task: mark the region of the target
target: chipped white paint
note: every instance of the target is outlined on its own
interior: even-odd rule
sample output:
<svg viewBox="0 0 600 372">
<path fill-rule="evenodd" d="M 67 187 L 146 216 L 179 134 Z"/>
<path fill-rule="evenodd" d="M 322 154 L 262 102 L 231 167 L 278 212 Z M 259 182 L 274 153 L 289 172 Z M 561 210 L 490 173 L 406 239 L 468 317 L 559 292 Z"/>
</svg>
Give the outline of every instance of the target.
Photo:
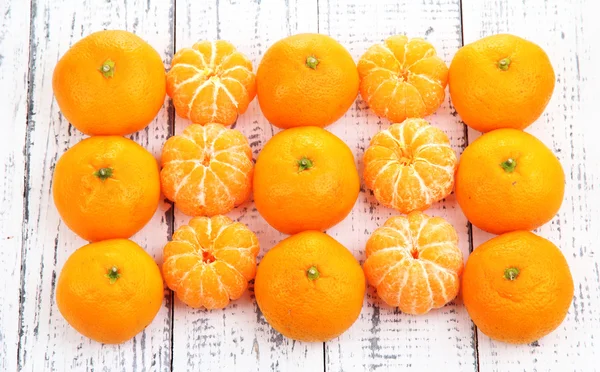
<svg viewBox="0 0 600 372">
<path fill-rule="evenodd" d="M 30 8 L 26 1 L 17 3 L 4 2 L 0 4 L 0 112 L 2 133 L 0 141 L 0 160 L 2 164 L 0 170 L 0 257 L 0 371 L 12 371 L 17 369 L 17 355 L 18 333 L 20 275 L 23 228 L 26 219 L 24 199 L 24 179 L 25 169 L 24 154 L 26 138 L 27 104 L 27 87 L 29 48 L 29 30 Z"/>
<path fill-rule="evenodd" d="M 373 288 L 369 287 L 362 312 L 358 320 L 349 331 L 337 339 L 326 343 L 326 371 L 401 370 L 427 371 L 451 367 L 458 371 L 476 371 L 476 361 L 474 328 L 459 298 L 447 306 L 422 316 L 406 315 L 388 306 L 378 298 Z M 347 47 L 356 61 L 370 46 L 396 34 L 405 34 L 410 37 L 423 37 L 433 44 L 441 58 L 448 63 L 461 44 L 460 21 L 460 5 L 458 0 L 444 0 L 424 3 L 388 1 L 372 2 L 356 0 L 319 0 L 319 28 L 321 33 L 329 34 Z M 398 215 L 395 211 L 379 206 L 372 193 L 362 185 L 358 201 L 349 217 L 327 232 L 351 250 L 362 263 L 365 258 L 364 247 L 369 236 L 391 216 Z M 388 128 L 390 124 L 387 120 L 379 118 L 370 112 L 365 103 L 359 98 L 345 116 L 328 128 L 347 142 L 354 153 L 361 173 L 363 169 L 362 156 L 371 139 L 378 131 Z M 469 240 L 467 222 L 452 195 L 442 202 L 434 204 L 426 213 L 448 219 L 455 227 L 459 236 L 459 246 L 465 259 L 469 252 Z M 427 119 L 434 125 L 444 130 L 458 155 L 466 144 L 464 127 L 453 114 L 446 99 L 441 108 Z"/>
<path fill-rule="evenodd" d="M 509 0 L 442 0 L 417 2 L 406 0 L 261 0 L 117 0 L 112 2 L 85 0 L 10 0 L 0 2 L 0 109 L 3 119 L 0 227 L 2 281 L 0 307 L 0 371 L 80 370 L 225 371 L 272 370 L 297 371 L 429 370 L 466 371 L 541 370 L 592 370 L 600 358 L 600 278 L 598 253 L 593 251 L 600 240 L 600 149 L 591 133 L 597 132 L 597 98 L 600 94 L 600 50 L 596 39 L 600 32 L 600 23 L 594 19 L 592 0 L 528 0 L 523 3 Z M 152 325 L 133 340 L 119 346 L 100 345 L 77 334 L 60 316 L 54 301 L 55 280 L 67 256 L 84 243 L 61 223 L 50 194 L 52 169 L 60 154 L 84 137 L 61 117 L 52 96 L 51 77 L 56 60 L 75 42 L 90 32 L 106 28 L 121 28 L 136 32 L 159 51 L 167 67 L 176 48 L 188 47 L 199 40 L 227 39 L 252 60 L 255 70 L 265 50 L 278 39 L 294 33 L 319 31 L 340 40 L 357 61 L 367 48 L 393 34 L 426 37 L 448 64 L 463 41 L 470 42 L 483 36 L 502 31 L 521 35 L 540 44 L 549 54 L 558 76 L 555 93 L 544 115 L 529 129 L 557 153 L 568 175 L 565 202 L 557 218 L 539 230 L 563 249 L 573 272 L 577 290 L 567 320 L 556 332 L 532 345 L 511 346 L 495 342 L 475 330 L 459 298 L 447 306 L 423 316 L 406 315 L 385 305 L 369 287 L 361 316 L 346 334 L 325 344 L 292 342 L 271 329 L 259 312 L 251 290 L 223 311 L 191 310 L 167 293 L 165 303 Z M 363 185 L 357 204 L 346 220 L 328 231 L 364 262 L 364 245 L 372 232 L 396 212 L 380 207 Z M 390 124 L 372 114 L 360 98 L 343 118 L 328 128 L 350 145 L 362 173 L 362 155 L 373 135 Z M 165 203 L 146 227 L 133 238 L 161 261 L 161 252 L 170 232 L 190 219 Z M 189 121 L 174 117 L 173 108 L 166 105 L 154 122 L 131 137 L 158 157 L 168 135 L 181 132 Z M 234 126 L 247 136 L 255 158 L 266 141 L 277 131 L 266 121 L 255 100 Z M 448 134 L 453 149 L 459 154 L 478 134 L 466 131 L 447 100 L 429 120 Z M 265 223 L 250 201 L 228 215 L 248 225 L 259 236 L 262 254 L 284 237 Z M 465 259 L 471 246 L 468 224 L 452 196 L 433 206 L 427 213 L 447 218 L 456 227 Z M 490 237 L 475 228 L 472 236 L 475 247 Z"/>
<path fill-rule="evenodd" d="M 270 327 L 259 312 L 251 289 L 224 310 L 195 310 L 185 306 L 176 298 L 174 305 L 173 371 L 217 370 L 228 371 L 259 371 L 274 370 L 293 371 L 297 370 L 316 371 L 323 370 L 323 345 L 300 343 L 286 339 Z M 217 1 L 176 0 L 176 50 L 190 46 L 201 40 L 221 39 L 230 41 L 237 49 L 251 60 L 255 71 L 262 56 L 268 47 L 280 38 L 300 32 L 316 32 L 317 7 L 316 0 L 278 1 Z M 256 98 L 234 126 L 248 138 L 255 158 L 261 148 L 275 131 L 261 113 Z M 244 223 L 258 235 L 262 252 L 259 257 L 285 236 L 270 227 L 259 215 L 252 203 L 245 203 L 230 213 L 230 217 Z M 187 223 L 190 218 L 175 210 L 175 228 Z M 177 116 L 175 131 L 180 133 L 190 122 Z"/>
<path fill-rule="evenodd" d="M 52 75 L 55 64 L 74 42 L 94 31 L 110 28 L 119 28 L 133 31 L 151 43 L 168 63 L 172 54 L 172 5 L 166 1 L 121 0 L 109 2 L 38 0 L 32 3 L 31 35 L 30 110 L 26 159 L 29 163 L 27 178 L 28 201 L 26 201 L 28 216 L 23 242 L 21 323 L 22 335 L 19 339 L 18 365 L 22 371 L 54 370 L 58 371 L 98 369 L 132 371 L 147 369 L 166 371 L 170 369 L 171 357 L 171 305 L 168 300 L 161 309 L 154 322 L 133 340 L 119 346 L 103 345 L 90 341 L 73 330 L 61 316 L 56 306 L 54 293 L 57 277 L 67 257 L 76 249 L 86 244 L 61 222 L 52 200 L 51 191 L 52 172 L 59 156 L 84 137 L 60 115 L 52 92 Z M 164 210 L 159 210 L 148 225 L 131 239 L 156 257 L 167 240 L 168 231 L 167 216 Z M 134 134 L 132 138 L 154 154 L 158 154 L 169 130 L 168 112 L 164 108 L 155 120 L 144 130 Z M 20 0 L 11 2 L 16 5 Z"/>
<path fill-rule="evenodd" d="M 557 81 L 553 96 L 545 112 L 527 131 L 541 139 L 560 159 L 566 173 L 566 189 L 564 203 L 558 215 L 549 223 L 536 231 L 559 246 L 569 262 L 575 284 L 574 299 L 566 319 L 555 332 L 528 346 L 514 346 L 493 341 L 478 331 L 478 345 L 481 371 L 504 370 L 549 371 L 590 371 L 600 369 L 600 276 L 599 271 L 600 253 L 597 248 L 600 241 L 600 196 L 597 189 L 600 184 L 600 148 L 596 142 L 598 130 L 597 119 L 600 78 L 597 67 L 600 63 L 600 49 L 598 42 L 600 27 L 594 16 L 594 1 L 532 0 L 523 2 L 463 0 L 464 42 L 469 43 L 487 35 L 504 32 L 516 34 L 537 43 L 547 52 L 554 67 Z M 473 244 L 475 248 L 492 236 L 473 227 Z M 469 143 L 479 135 L 472 129 L 469 133 Z"/>
</svg>

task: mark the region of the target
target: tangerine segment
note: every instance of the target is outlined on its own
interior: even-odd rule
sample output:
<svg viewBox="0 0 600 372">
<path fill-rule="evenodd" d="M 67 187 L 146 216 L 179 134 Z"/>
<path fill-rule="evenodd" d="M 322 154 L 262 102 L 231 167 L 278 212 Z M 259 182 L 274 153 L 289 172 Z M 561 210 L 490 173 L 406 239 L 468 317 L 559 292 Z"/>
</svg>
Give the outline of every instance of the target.
<svg viewBox="0 0 600 372">
<path fill-rule="evenodd" d="M 425 120 L 410 118 L 399 124 L 393 124 L 386 130 L 380 132 L 374 136 L 364 156 L 364 178 L 367 187 L 373 191 L 376 198 L 383 206 L 395 208 L 404 214 L 416 210 L 425 210 L 434 203 L 449 195 L 453 187 L 455 169 L 457 165 L 457 158 L 449 143 L 448 137 L 439 129 L 432 126 Z"/>
<path fill-rule="evenodd" d="M 240 298 L 246 289 L 249 281 L 254 278 L 256 271 L 256 258 L 260 250 L 258 240 L 255 234 L 242 223 L 235 222 L 223 215 L 218 215 L 213 217 L 198 217 L 191 219 L 188 225 L 184 225 L 175 231 L 172 239 L 164 248 L 163 254 L 164 262 L 162 268 L 164 278 L 169 288 L 174 291 L 179 299 L 189 306 L 196 308 L 203 307 L 209 309 L 224 308 L 233 300 Z"/>
<path fill-rule="evenodd" d="M 456 297 L 459 289 L 459 276 L 463 267 L 462 253 L 458 247 L 458 235 L 450 223 L 439 217 L 430 217 L 417 210 L 405 216 L 398 216 L 388 219 L 385 224 L 374 232 L 367 242 L 366 251 L 367 258 L 363 267 L 368 282 L 376 287 L 378 295 L 390 306 L 399 307 L 401 311 L 411 314 L 424 314 L 435 308 L 440 308 Z"/>
<path fill-rule="evenodd" d="M 205 215 L 210 216 L 227 213 L 248 199 L 251 191 L 253 168 L 251 149 L 246 138 L 239 131 L 227 128 L 219 124 L 210 123 L 204 126 L 193 124 L 187 127 L 182 134 L 174 136 L 168 139 L 163 148 L 161 161 L 162 169 L 160 174 L 163 194 L 170 200 L 185 214 L 193 216 Z"/>
<path fill-rule="evenodd" d="M 177 114 L 195 123 L 202 124 L 217 122 L 228 126 L 234 123 L 239 115 L 245 112 L 256 94 L 255 76 L 251 61 L 241 53 L 229 42 L 223 40 L 213 41 L 201 41 L 195 44 L 190 48 L 184 48 L 177 52 L 173 58 L 171 69 L 167 75 L 167 94 L 172 98 Z"/>
<path fill-rule="evenodd" d="M 448 79 L 448 69 L 444 61 L 436 55 L 434 47 L 424 39 L 418 38 L 409 39 L 403 35 L 397 35 L 386 39 L 383 43 L 371 46 L 360 59 L 358 65 L 358 70 L 360 78 L 360 92 L 362 97 L 377 115 L 385 117 L 393 122 L 401 122 L 407 118 L 414 117 L 424 117 L 431 114 L 437 110 L 445 98 L 445 90 Z"/>
</svg>

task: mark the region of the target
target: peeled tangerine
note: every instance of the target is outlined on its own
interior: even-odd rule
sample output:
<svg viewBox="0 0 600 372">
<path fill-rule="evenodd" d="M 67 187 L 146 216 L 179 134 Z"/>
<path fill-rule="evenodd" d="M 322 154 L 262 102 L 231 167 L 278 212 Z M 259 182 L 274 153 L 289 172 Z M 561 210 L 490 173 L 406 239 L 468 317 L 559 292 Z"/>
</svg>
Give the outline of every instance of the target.
<svg viewBox="0 0 600 372">
<path fill-rule="evenodd" d="M 403 35 L 397 35 L 388 38 L 383 43 L 371 46 L 360 59 L 358 65 L 360 80 L 360 93 L 362 97 L 376 114 L 386 118 L 393 122 L 399 122 L 411 117 L 424 117 L 435 112 L 444 100 L 445 96 L 445 90 L 448 80 L 448 69 L 444 61 L 436 55 L 434 47 L 424 39 L 418 38 L 409 39 Z"/>
<path fill-rule="evenodd" d="M 240 298 L 247 288 L 248 281 L 254 278 L 256 271 L 256 258 L 260 250 L 257 236 L 243 224 L 232 220 L 225 216 L 219 215 L 211 218 L 205 217 L 199 217 L 191 219 L 188 225 L 184 225 L 175 231 L 172 240 L 164 247 L 163 256 L 164 262 L 162 268 L 164 278 L 169 288 L 174 291 L 180 300 L 191 307 L 213 309 L 226 307 L 230 301 Z"/>
<path fill-rule="evenodd" d="M 366 251 L 367 258 L 363 268 L 368 282 L 376 287 L 378 295 L 390 306 L 398 307 L 401 311 L 411 314 L 424 314 L 435 308 L 440 308 L 455 298 L 459 290 L 459 277 L 463 268 L 463 258 L 458 246 L 458 236 L 451 224 L 439 217 L 430 217 L 420 212 L 413 212 L 406 216 L 399 216 L 388 219 L 385 224 L 374 232 L 367 242 Z"/>
<path fill-rule="evenodd" d="M 162 167 L 160 174 L 162 190 L 165 196 L 175 203 L 176 207 L 186 214 L 192 216 L 211 216 L 227 213 L 248 199 L 251 191 L 253 171 L 252 152 L 247 140 L 241 132 L 213 123 L 204 126 L 193 124 L 187 127 L 182 134 L 173 136 L 167 140 L 162 151 L 161 163 Z"/>
<path fill-rule="evenodd" d="M 167 94 L 172 98 L 177 115 L 190 119 L 194 123 L 202 124 L 217 122 L 228 126 L 234 123 L 239 115 L 245 112 L 256 94 L 256 84 L 251 61 L 241 53 L 229 42 L 223 40 L 213 41 L 199 41 L 190 48 L 184 48 L 178 51 L 173 58 L 171 69 L 167 75 Z"/>
<path fill-rule="evenodd" d="M 364 178 L 367 187 L 373 191 L 377 200 L 386 207 L 392 207 L 405 214 L 417 210 L 425 210 L 434 203 L 449 195 L 452 190 L 454 182 L 454 175 L 457 164 L 457 158 L 444 132 L 432 126 L 425 119 L 406 119 L 402 124 L 393 124 L 386 130 L 380 132 L 374 136 L 364 156 Z"/>
</svg>

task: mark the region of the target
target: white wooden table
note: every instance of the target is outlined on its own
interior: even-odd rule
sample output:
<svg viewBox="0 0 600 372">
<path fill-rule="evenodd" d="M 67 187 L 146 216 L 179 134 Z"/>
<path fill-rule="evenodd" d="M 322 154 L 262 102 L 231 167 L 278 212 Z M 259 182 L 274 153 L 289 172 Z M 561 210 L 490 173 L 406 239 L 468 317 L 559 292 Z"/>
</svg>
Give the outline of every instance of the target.
<svg viewBox="0 0 600 372">
<path fill-rule="evenodd" d="M 399 0 L 395 1 L 335 0 L 0 0 L 0 154 L 2 161 L 0 191 L 0 371 L 90 370 L 107 371 L 387 371 L 600 371 L 600 149 L 598 142 L 600 95 L 600 32 L 596 0 Z M 183 305 L 166 290 L 164 304 L 153 323 L 133 340 L 119 346 L 101 345 L 79 335 L 61 318 L 54 299 L 56 279 L 66 258 L 84 243 L 61 222 L 51 198 L 52 171 L 60 155 L 84 137 L 61 116 L 52 95 L 51 78 L 56 61 L 73 43 L 92 32 L 112 28 L 127 29 L 141 36 L 157 49 L 168 67 L 174 52 L 200 39 L 228 39 L 251 58 L 256 68 L 265 50 L 281 37 L 302 32 L 319 32 L 333 36 L 349 49 L 356 60 L 372 44 L 398 32 L 429 39 L 448 64 L 459 46 L 498 32 L 510 32 L 536 42 L 547 51 L 556 71 L 557 87 L 545 113 L 529 130 L 556 152 L 566 170 L 567 190 L 560 213 L 538 232 L 561 247 L 571 267 L 575 282 L 575 295 L 566 320 L 554 333 L 530 345 L 514 346 L 492 341 L 475 328 L 459 298 L 447 306 L 423 316 L 409 316 L 384 305 L 369 288 L 360 318 L 346 334 L 325 344 L 293 342 L 273 331 L 260 314 L 251 291 L 228 308 L 216 311 L 193 310 Z M 396 212 L 381 207 L 364 187 L 350 217 L 327 232 L 348 247 L 360 261 L 364 260 L 364 245 L 370 233 Z M 362 154 L 371 137 L 389 123 L 371 114 L 359 98 L 344 117 L 328 128 L 352 147 L 360 171 Z M 132 238 L 160 261 L 162 249 L 172 231 L 188 220 L 165 201 L 149 224 Z M 167 137 L 182 130 L 188 122 L 176 116 L 168 101 L 148 128 L 130 137 L 158 156 Z M 449 219 L 458 231 L 464 256 L 491 236 L 470 226 L 452 196 L 428 212 Z M 430 120 L 448 134 L 458 154 L 479 134 L 466 129 L 448 100 Z M 256 99 L 235 126 L 248 137 L 255 155 L 276 130 L 261 115 Z M 251 202 L 229 214 L 250 226 L 259 236 L 263 253 L 284 237 L 263 221 Z"/>
</svg>

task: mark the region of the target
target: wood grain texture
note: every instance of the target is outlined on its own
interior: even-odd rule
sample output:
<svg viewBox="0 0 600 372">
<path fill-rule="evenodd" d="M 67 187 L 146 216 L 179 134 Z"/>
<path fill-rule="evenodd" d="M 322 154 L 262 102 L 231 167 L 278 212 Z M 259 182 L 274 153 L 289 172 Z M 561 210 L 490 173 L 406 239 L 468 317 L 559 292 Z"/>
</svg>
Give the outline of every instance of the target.
<svg viewBox="0 0 600 372">
<path fill-rule="evenodd" d="M 223 310 L 193 310 L 175 299 L 173 348 L 174 352 L 173 371 L 217 370 L 230 371 L 323 371 L 323 344 L 298 343 L 285 338 L 271 328 L 260 313 L 250 287 L 249 292 Z M 176 48 L 189 47 L 196 41 L 222 39 L 232 42 L 238 49 L 252 60 L 255 71 L 262 56 L 268 47 L 278 40 L 291 34 L 317 31 L 317 12 L 316 1 L 295 0 L 287 1 L 212 1 L 178 0 L 176 12 Z M 248 138 L 255 158 L 264 144 L 276 131 L 261 114 L 256 98 L 234 126 Z M 248 225 L 259 237 L 261 248 L 260 258 L 271 247 L 285 237 L 270 227 L 259 215 L 253 203 L 249 202 L 229 213 L 230 217 Z M 176 210 L 175 215 L 175 227 L 189 222 L 189 217 Z M 180 133 L 189 124 L 188 120 L 176 117 L 176 132 Z"/>
<path fill-rule="evenodd" d="M 459 298 L 443 308 L 421 316 L 408 315 L 388 306 L 378 298 L 374 289 L 369 287 L 361 315 L 353 327 L 339 338 L 326 343 L 326 371 L 401 370 L 425 371 L 446 368 L 451 370 L 476 371 L 476 352 L 473 326 Z M 448 63 L 461 44 L 460 21 L 460 5 L 458 0 L 444 0 L 431 2 L 387 1 L 374 2 L 334 0 L 319 0 L 319 28 L 321 33 L 328 34 L 343 44 L 357 61 L 368 47 L 392 35 L 405 34 L 411 37 L 424 37 L 434 45 L 439 55 Z M 353 252 L 356 258 L 363 262 L 365 258 L 364 247 L 369 236 L 391 216 L 398 215 L 397 211 L 381 207 L 370 191 L 366 190 L 363 183 L 358 201 L 349 217 L 327 232 Z M 328 128 L 346 142 L 354 152 L 360 173 L 362 174 L 362 157 L 373 135 L 391 125 L 387 120 L 373 115 L 360 97 L 343 118 Z M 469 234 L 466 220 L 452 195 L 444 201 L 436 204 L 425 213 L 446 218 L 458 231 L 461 249 L 466 260 L 469 250 Z M 444 130 L 457 154 L 461 153 L 466 143 L 464 127 L 455 116 L 446 100 L 442 107 L 427 119 L 434 125 Z"/>
<path fill-rule="evenodd" d="M 19 291 L 20 285 L 21 252 L 23 237 L 23 225 L 27 217 L 24 202 L 25 147 L 27 123 L 27 91 L 29 52 L 29 30 L 30 8 L 28 2 L 1 2 L 0 7 L 0 111 L 3 133 L 0 143 L 0 160 L 2 164 L 0 171 L 0 269 L 2 276 L 0 287 L 2 295 L 0 302 L 0 371 L 16 371 L 17 364 L 18 324 L 20 295 Z"/>
<path fill-rule="evenodd" d="M 2 275 L 0 310 L 0 371 L 86 370 L 119 371 L 384 371 L 389 370 L 506 371 L 600 371 L 600 259 L 596 247 L 600 239 L 600 147 L 596 143 L 600 75 L 599 23 L 595 18 L 594 0 L 489 0 L 429 0 L 418 2 L 407 0 L 201 0 L 10 0 L 0 2 L 0 112 L 4 119 L 1 147 L 0 268 Z M 55 63 L 72 44 L 93 31 L 119 27 L 139 34 L 159 51 L 167 68 L 175 49 L 188 46 L 201 39 L 224 39 L 232 42 L 253 61 L 255 70 L 267 48 L 282 37 L 301 32 L 319 32 L 331 35 L 348 48 L 356 61 L 368 47 L 395 33 L 427 38 L 448 64 L 459 46 L 497 32 L 511 32 L 536 42 L 547 51 L 558 75 L 555 93 L 544 115 L 529 130 L 555 151 L 568 176 L 565 202 L 558 216 L 537 232 L 560 246 L 570 264 L 575 282 L 575 297 L 566 321 L 554 333 L 529 345 L 515 346 L 494 342 L 474 328 L 460 299 L 425 316 L 409 316 L 385 305 L 369 287 L 360 319 L 344 335 L 325 344 L 292 342 L 273 330 L 261 315 L 251 291 L 222 311 L 191 310 L 165 291 L 165 302 L 154 322 L 136 338 L 120 346 L 102 345 L 89 340 L 75 332 L 59 314 L 54 297 L 56 281 L 64 262 L 73 251 L 86 243 L 62 224 L 51 198 L 52 171 L 60 155 L 84 137 L 63 118 L 52 96 L 51 79 Z M 397 212 L 381 207 L 364 185 L 350 217 L 327 232 L 351 250 L 359 261 L 364 262 L 364 246 L 371 233 Z M 371 113 L 360 97 L 341 120 L 327 128 L 350 145 L 362 173 L 362 155 L 373 135 L 390 124 Z M 190 220 L 165 201 L 147 226 L 132 238 L 162 263 L 162 249 L 174 228 Z M 167 137 L 190 123 L 176 116 L 168 103 L 148 128 L 130 136 L 158 157 Z M 268 123 L 255 100 L 234 126 L 248 137 L 255 159 L 265 142 L 278 130 Z M 447 133 L 457 154 L 479 134 L 469 129 L 468 134 L 448 100 L 429 120 Z M 228 215 L 248 225 L 260 237 L 261 255 L 286 236 L 269 227 L 249 201 Z M 469 225 L 452 196 L 428 210 L 428 214 L 445 217 L 456 227 L 465 259 L 470 248 Z M 475 247 L 492 237 L 474 228 L 472 239 Z"/>
<path fill-rule="evenodd" d="M 22 278 L 22 296 L 18 362 L 20 370 L 29 371 L 54 370 L 92 370 L 96 369 L 120 371 L 170 370 L 171 356 L 171 303 L 166 302 L 151 325 L 132 340 L 118 346 L 104 345 L 92 341 L 80 335 L 65 322 L 55 305 L 55 289 L 57 277 L 67 257 L 76 249 L 86 244 L 61 222 L 52 200 L 51 187 L 53 169 L 59 156 L 84 137 L 63 118 L 53 97 L 51 82 L 54 67 L 58 59 L 72 44 L 93 31 L 118 28 L 134 32 L 150 42 L 169 64 L 173 46 L 172 26 L 173 8 L 170 1 L 123 0 L 110 2 L 53 0 L 36 0 L 32 2 L 31 41 L 31 91 L 27 149 L 27 222 L 23 241 Z M 169 227 L 164 208 L 160 208 L 146 227 L 132 238 L 155 257 L 166 241 Z M 167 110 L 162 110 L 156 119 L 144 130 L 134 134 L 132 138 L 157 156 L 169 130 Z"/>
<path fill-rule="evenodd" d="M 566 321 L 554 332 L 531 345 L 515 346 L 496 342 L 479 332 L 479 352 L 481 371 L 523 370 L 528 371 L 591 371 L 600 369 L 600 291 L 599 256 L 596 247 L 600 239 L 600 200 L 597 188 L 600 183 L 600 151 L 593 133 L 597 133 L 598 96 L 600 92 L 600 77 L 596 68 L 600 63 L 600 50 L 598 46 L 599 24 L 594 16 L 595 2 L 584 0 L 571 1 L 553 0 L 529 0 L 524 2 L 463 0 L 464 42 L 469 43 L 488 35 L 503 32 L 515 34 L 537 43 L 547 52 L 554 67 L 557 78 L 554 94 L 545 112 L 527 131 L 541 139 L 560 159 L 566 174 L 566 192 L 563 206 L 557 216 L 548 224 L 535 231 L 558 245 L 568 260 L 575 283 L 575 294 Z M 475 248 L 492 236 L 473 227 L 473 240 Z M 479 134 L 471 130 L 469 134 L 469 142 L 473 141 Z"/>
</svg>

